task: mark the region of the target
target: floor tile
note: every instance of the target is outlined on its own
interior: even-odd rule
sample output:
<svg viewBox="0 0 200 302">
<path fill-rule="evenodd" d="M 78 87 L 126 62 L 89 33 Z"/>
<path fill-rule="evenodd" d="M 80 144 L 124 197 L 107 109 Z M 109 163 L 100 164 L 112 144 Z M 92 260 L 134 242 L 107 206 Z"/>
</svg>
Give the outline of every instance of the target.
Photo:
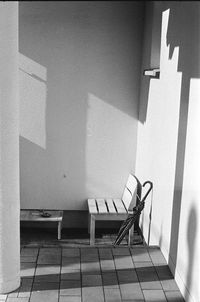
<svg viewBox="0 0 200 302">
<path fill-rule="evenodd" d="M 35 273 L 36 264 L 34 263 L 21 263 L 21 272 L 20 270 L 21 277 L 33 277 Z"/>
<path fill-rule="evenodd" d="M 82 262 L 81 265 L 81 272 L 84 274 L 96 274 L 98 273 L 99 275 L 100 271 L 100 266 L 99 262 Z"/>
<path fill-rule="evenodd" d="M 113 255 L 115 256 L 119 255 L 128 256 L 130 255 L 130 251 L 128 247 L 127 248 L 123 248 L 118 247 L 114 248 L 112 250 Z"/>
<path fill-rule="evenodd" d="M 168 265 L 158 265 L 160 266 L 155 266 L 156 271 L 160 280 L 168 280 L 173 279 L 173 276 L 170 270 Z"/>
<path fill-rule="evenodd" d="M 90 254 L 82 254 L 81 257 L 81 262 L 92 262 L 100 260 L 99 259 L 99 255 L 97 254 L 90 253 L 92 254 L 88 253 Z"/>
<path fill-rule="evenodd" d="M 121 298 L 120 290 L 118 288 L 114 289 L 116 288 L 105 288 L 104 290 L 105 298 L 105 302 L 120 302 L 122 301 Z"/>
<path fill-rule="evenodd" d="M 5 301 L 8 295 L 6 294 L 0 294 L 0 301 Z"/>
<path fill-rule="evenodd" d="M 98 248 L 92 247 L 90 248 L 82 248 L 80 249 L 81 257 L 81 258 L 87 255 L 92 255 L 90 256 L 94 255 L 98 256 Z"/>
<path fill-rule="evenodd" d="M 62 257 L 80 257 L 80 250 L 77 248 L 63 248 L 62 251 Z"/>
<path fill-rule="evenodd" d="M 45 292 L 49 295 L 51 291 L 54 292 L 58 291 L 59 287 L 59 282 L 35 282 L 33 283 L 32 292 Z"/>
<path fill-rule="evenodd" d="M 155 281 L 159 280 L 158 279 L 158 276 L 154 267 L 139 267 L 141 268 L 136 268 L 137 275 L 140 282 Z"/>
<path fill-rule="evenodd" d="M 79 296 L 60 296 L 59 301 L 60 302 L 81 302 L 81 297 Z"/>
<path fill-rule="evenodd" d="M 171 280 L 161 280 L 161 284 L 164 291 L 179 291 L 179 289 L 177 285 L 177 284 L 174 279 L 169 279 Z"/>
<path fill-rule="evenodd" d="M 159 290 L 158 289 L 162 290 L 163 289 L 161 284 L 160 281 L 146 281 L 144 282 L 140 282 L 140 287 L 141 285 L 142 290 L 146 290 L 150 289 L 157 290 L 155 289 Z"/>
<path fill-rule="evenodd" d="M 20 259 L 21 263 L 32 262 L 36 262 L 37 260 L 37 256 L 21 256 Z"/>
<path fill-rule="evenodd" d="M 6 301 L 7 302 L 29 302 L 29 298 L 12 298 L 8 297 Z"/>
<path fill-rule="evenodd" d="M 150 267 L 154 267 L 153 263 L 148 261 L 144 261 L 146 262 L 134 262 L 134 267 L 137 268 L 143 268 Z"/>
<path fill-rule="evenodd" d="M 49 247 L 51 248 L 43 247 L 45 248 L 40 248 L 39 251 L 39 255 L 45 254 L 46 256 L 47 254 L 54 255 L 61 255 L 61 248 Z"/>
<path fill-rule="evenodd" d="M 30 248 L 26 247 L 28 248 L 24 247 L 26 248 L 22 248 L 20 253 L 22 257 L 23 256 L 33 256 L 37 257 L 39 249 L 37 248 Z"/>
<path fill-rule="evenodd" d="M 81 282 L 78 280 L 62 280 L 60 284 L 60 295 L 75 296 L 81 296 Z"/>
<path fill-rule="evenodd" d="M 103 286 L 107 288 L 119 288 L 118 280 L 117 275 L 115 271 L 111 272 L 103 272 L 102 275 Z"/>
<path fill-rule="evenodd" d="M 30 302 L 47 302 L 45 301 L 52 302 L 58 302 L 59 297 L 58 292 L 58 290 L 50 289 L 52 290 L 48 289 L 50 290 L 46 290 L 36 291 L 32 292 L 30 299 Z"/>
<path fill-rule="evenodd" d="M 87 274 L 83 275 L 82 276 L 82 287 L 100 286 L 102 286 L 102 278 L 100 274 L 93 275 L 89 274 L 91 275 L 85 275 Z"/>
<path fill-rule="evenodd" d="M 140 286 L 139 283 L 127 283 L 123 284 L 120 284 L 120 288 L 121 294 L 123 300 L 143 301 L 144 299 L 142 291 Z"/>
<path fill-rule="evenodd" d="M 164 292 L 161 290 L 143 290 L 143 293 L 145 298 L 145 302 L 167 302 Z"/>
<path fill-rule="evenodd" d="M 80 258 L 78 257 L 62 257 L 62 267 L 65 267 L 69 269 L 74 269 L 79 270 L 80 268 Z"/>
<path fill-rule="evenodd" d="M 115 270 L 115 264 L 113 259 L 101 259 L 100 262 L 101 270 L 104 271 L 111 271 Z"/>
<path fill-rule="evenodd" d="M 30 297 L 31 292 L 33 283 L 33 279 L 29 278 L 31 279 L 22 279 L 21 281 L 21 285 L 19 291 L 18 297 Z"/>
<path fill-rule="evenodd" d="M 10 297 L 14 298 L 17 298 L 18 297 L 19 289 L 20 288 L 16 289 L 16 290 L 9 293 L 8 294 L 8 298 L 12 298 Z"/>
<path fill-rule="evenodd" d="M 60 266 L 58 265 L 39 265 L 36 267 L 35 278 L 34 282 L 59 282 L 59 281 L 60 275 L 59 277 L 60 271 Z"/>
<path fill-rule="evenodd" d="M 148 252 L 146 248 L 142 247 L 140 248 L 136 247 L 138 248 L 132 248 L 130 249 L 132 256 L 134 262 L 151 262 L 151 259 Z"/>
<path fill-rule="evenodd" d="M 149 248 L 149 254 L 151 259 L 155 266 L 156 265 L 165 265 L 167 264 L 165 259 L 162 253 L 159 248 Z"/>
<path fill-rule="evenodd" d="M 82 288 L 82 302 L 105 302 L 103 288 L 99 286 L 95 287 L 86 287 Z"/>
<path fill-rule="evenodd" d="M 81 279 L 81 275 L 80 270 L 72 270 L 65 267 L 62 267 L 61 272 L 61 280 L 79 280 Z"/>
<path fill-rule="evenodd" d="M 117 274 L 118 278 L 120 284 L 125 283 L 139 282 L 138 281 L 138 277 L 135 270 L 133 269 L 125 269 L 123 270 L 117 270 Z"/>
<path fill-rule="evenodd" d="M 110 248 L 99 248 L 99 255 L 100 259 L 107 259 L 105 260 L 113 259 L 112 249 Z"/>
<path fill-rule="evenodd" d="M 39 264 L 60 264 L 61 262 L 61 256 L 58 254 L 51 254 L 47 253 L 49 254 L 39 254 L 37 262 Z"/>
<path fill-rule="evenodd" d="M 180 292 L 181 291 L 172 291 L 168 292 L 169 291 L 165 292 L 166 298 L 167 296 L 167 301 L 170 302 L 184 302 L 184 300 Z"/>
<path fill-rule="evenodd" d="M 134 266 L 131 256 L 114 256 L 114 260 L 116 269 L 124 269 L 133 268 Z"/>
</svg>

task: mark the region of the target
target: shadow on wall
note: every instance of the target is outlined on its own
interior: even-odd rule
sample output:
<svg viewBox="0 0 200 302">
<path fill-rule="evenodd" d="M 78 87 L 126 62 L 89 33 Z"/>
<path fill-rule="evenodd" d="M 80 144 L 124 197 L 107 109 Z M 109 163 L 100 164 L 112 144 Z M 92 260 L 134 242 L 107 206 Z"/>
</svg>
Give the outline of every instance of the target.
<svg viewBox="0 0 200 302">
<path fill-rule="evenodd" d="M 20 101 L 20 135 L 39 146 L 43 149 L 46 149 L 46 107 L 47 89 L 46 85 L 47 79 L 47 71 L 45 67 L 41 65 L 27 57 L 22 54 L 19 54 L 19 67 Z"/>
<path fill-rule="evenodd" d="M 198 221 L 194 209 L 190 211 L 191 195 L 196 194 L 198 183 L 197 170 L 199 166 L 197 161 L 197 167 L 190 157 L 198 158 L 197 151 L 191 149 L 199 144 L 198 133 L 194 126 L 198 124 L 198 113 L 193 124 L 191 120 L 194 116 L 194 111 L 199 108 L 195 103 L 199 103 L 198 88 L 193 92 L 192 81 L 196 89 L 200 78 L 199 65 L 199 3 L 179 2 L 161 3 L 159 0 L 160 9 L 159 13 L 163 16 L 161 42 L 161 68 L 160 79 L 151 79 L 147 98 L 140 102 L 147 102 L 140 109 L 145 111 L 140 113 L 142 118 L 139 124 L 139 138 L 141 142 L 138 148 L 137 165 L 137 170 L 146 177 L 151 175 L 155 184 L 153 216 L 151 231 L 152 244 L 160 244 L 161 248 L 168 254 L 169 247 L 169 263 L 173 273 L 178 268 L 177 272 L 190 291 L 184 295 L 193 294 L 196 283 L 195 277 L 197 268 L 191 261 L 193 255 L 197 255 L 197 251 L 192 251 L 196 238 L 192 238 L 192 230 L 196 234 Z M 144 210 L 145 215 L 144 222 L 145 238 L 148 238 L 148 227 L 150 208 L 147 204 Z M 188 245 L 190 254 L 187 260 L 187 251 L 186 230 L 189 217 Z M 186 148 L 186 139 L 187 131 L 189 131 L 187 139 L 187 149 Z M 192 107 L 191 111 L 188 118 L 188 110 Z M 194 105 L 190 103 L 193 94 L 193 101 Z M 195 128 L 195 135 L 190 133 Z M 197 186 L 193 185 L 194 179 Z M 192 224 L 192 216 L 195 220 Z M 193 278 L 193 282 L 188 280 Z M 144 159 L 145 164 L 141 163 Z M 178 249 L 179 253 L 177 258 Z"/>
<path fill-rule="evenodd" d="M 20 144 L 21 192 L 21 198 L 22 206 L 27 208 L 42 207 L 81 210 L 85 209 L 88 193 L 85 179 L 89 179 L 91 188 L 95 181 L 96 193 L 121 194 L 125 182 L 130 169 L 134 170 L 136 146 L 137 112 L 140 61 L 141 51 L 140 52 L 143 10 L 143 3 L 135 2 L 116 3 L 108 2 L 69 2 L 47 3 L 40 2 L 19 3 L 19 47 L 24 59 L 30 64 L 32 70 L 21 70 L 22 82 L 21 97 L 24 118 L 22 122 Z M 35 66 L 39 66 L 46 76 L 43 80 L 35 70 Z M 108 187 L 107 181 L 114 178 L 114 186 Z M 118 157 L 113 157 L 113 147 L 117 152 Z M 88 176 L 88 168 L 94 173 Z M 130 148 L 130 137 L 132 137 L 132 144 Z M 125 126 L 129 127 L 128 131 Z"/>
<path fill-rule="evenodd" d="M 20 180 L 21 207 L 26 208 L 63 208 L 66 201 L 76 199 L 77 185 L 81 193 L 84 195 L 84 188 L 81 187 L 82 182 L 80 180 L 85 178 L 85 168 L 83 164 L 85 156 L 84 149 L 84 144 L 86 117 L 86 108 L 83 103 L 86 102 L 87 96 L 83 97 L 84 93 L 77 90 L 73 95 L 75 101 L 68 108 L 67 103 L 59 103 L 61 98 L 59 94 L 55 95 L 54 85 L 55 81 L 58 89 L 63 89 L 62 84 L 60 88 L 59 75 L 52 72 L 47 80 L 47 69 L 40 64 L 24 55 L 20 54 L 20 154 Z M 58 65 L 57 71 L 61 71 L 62 67 Z M 74 193 L 74 197 L 70 196 L 69 191 Z M 83 98 L 83 102 L 76 101 Z M 70 179 L 67 171 L 70 171 Z M 71 133 L 68 129 L 72 129 Z M 76 165 L 75 169 L 72 165 Z"/>
<path fill-rule="evenodd" d="M 170 7 L 170 11 L 167 36 L 167 44 L 169 45 L 170 57 L 172 57 L 175 47 L 179 46 L 179 52 L 178 71 L 182 72 L 182 79 L 180 103 L 178 135 L 176 158 L 176 163 L 175 178 L 171 227 L 170 255 L 171 257 L 176 268 L 180 218 L 183 183 L 185 158 L 186 138 L 188 119 L 189 98 L 191 79 L 194 78 L 200 78 L 199 61 L 199 42 L 199 11 L 200 7 L 198 3 L 193 2 L 191 6 L 189 2 L 180 2 L 179 5 L 173 5 Z M 189 220 L 190 228 L 194 225 Z M 195 217 L 194 210 L 190 214 Z M 191 229 L 188 234 L 192 234 Z M 192 240 L 188 238 L 189 241 Z"/>
<path fill-rule="evenodd" d="M 173 178 L 176 147 L 179 106 L 179 98 L 181 78 L 181 73 L 177 72 L 178 48 L 172 59 L 169 59 L 169 48 L 166 40 L 168 25 L 169 10 L 163 10 L 163 3 L 159 2 L 159 7 L 156 5 L 155 13 L 160 15 L 156 18 L 158 22 L 157 26 L 160 26 L 161 36 L 157 35 L 156 37 L 160 42 L 160 79 L 149 79 L 150 82 L 148 94 L 148 99 L 141 98 L 140 116 L 139 131 L 139 141 L 137 155 L 137 169 L 140 174 L 152 179 L 154 183 L 154 198 L 152 214 L 151 238 L 150 242 L 157 245 L 159 241 L 159 230 L 162 234 L 161 225 L 163 219 L 163 232 L 169 229 L 169 225 L 170 215 L 166 215 L 169 205 L 168 201 L 172 192 L 174 183 Z M 144 234 L 145 238 L 149 238 L 149 225 L 151 222 L 151 205 L 149 201 L 144 210 Z M 160 236 L 160 242 L 165 244 L 164 240 Z M 158 225 L 155 228 L 154 224 Z"/>
<path fill-rule="evenodd" d="M 192 283 L 193 285 L 192 275 L 195 263 L 194 254 L 194 253 L 196 246 L 196 241 L 197 221 L 197 214 L 195 206 L 191 206 L 188 223 L 187 229 L 187 233 L 188 251 L 188 263 L 187 282 L 187 291 L 186 291 L 184 296 L 185 296 L 186 301 L 188 301 L 191 287 Z"/>
</svg>

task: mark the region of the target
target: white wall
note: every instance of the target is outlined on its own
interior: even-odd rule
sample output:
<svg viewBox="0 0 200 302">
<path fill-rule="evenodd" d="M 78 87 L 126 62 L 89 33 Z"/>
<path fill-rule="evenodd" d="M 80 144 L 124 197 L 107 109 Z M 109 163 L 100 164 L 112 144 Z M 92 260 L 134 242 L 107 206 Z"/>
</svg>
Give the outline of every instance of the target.
<svg viewBox="0 0 200 302">
<path fill-rule="evenodd" d="M 20 214 L 19 173 L 19 96 L 18 73 L 18 1 L 7 2 L 0 2 L 0 67 L 1 65 L 0 74 L 0 295 L 6 293 L 13 291 L 20 286 L 20 223 L 19 218 Z"/>
<path fill-rule="evenodd" d="M 143 2 L 82 1 L 30 2 L 19 2 L 19 37 L 20 59 L 20 170 L 21 184 L 21 208 L 57 208 L 69 210 L 86 210 L 86 198 L 91 197 L 101 197 L 105 196 L 120 197 L 129 172 L 135 169 L 139 87 L 143 22 Z"/>
<path fill-rule="evenodd" d="M 200 125 L 199 113 L 200 81 L 199 30 L 200 6 L 199 2 L 163 2 L 153 2 L 147 6 L 147 16 L 150 20 L 146 24 L 152 34 L 145 37 L 144 43 L 142 69 L 151 68 L 152 58 L 152 43 L 154 38 L 160 39 L 160 48 L 154 43 L 156 53 L 160 53 L 160 60 L 156 61 L 160 69 L 160 79 L 142 78 L 140 101 L 140 109 L 138 133 L 138 142 L 136 168 L 136 173 L 141 180 L 151 179 L 154 184 L 151 218 L 150 222 L 151 198 L 147 202 L 143 216 L 143 231 L 146 239 L 152 245 L 160 245 L 162 251 L 167 260 L 186 301 L 200 301 L 199 284 L 200 279 L 199 272 L 200 265 L 199 261 L 200 247 L 199 243 L 200 225 L 198 218 L 200 209 L 199 173 L 200 165 L 199 155 L 200 141 L 199 133 Z M 155 20 L 161 30 L 161 35 L 155 34 Z M 157 56 L 153 58 L 154 64 Z"/>
</svg>

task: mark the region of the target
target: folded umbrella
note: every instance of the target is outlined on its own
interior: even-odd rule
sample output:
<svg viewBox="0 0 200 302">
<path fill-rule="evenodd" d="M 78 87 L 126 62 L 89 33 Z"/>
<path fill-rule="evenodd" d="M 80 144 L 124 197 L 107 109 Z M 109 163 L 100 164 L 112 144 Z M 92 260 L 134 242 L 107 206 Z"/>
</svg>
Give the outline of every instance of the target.
<svg viewBox="0 0 200 302">
<path fill-rule="evenodd" d="M 143 187 L 147 184 L 151 185 L 150 186 L 149 190 L 147 192 L 144 197 L 140 200 L 138 195 L 137 197 L 139 201 L 137 205 L 133 208 L 133 213 L 128 214 L 128 216 L 124 221 L 121 226 L 116 239 L 114 243 L 114 247 L 115 245 L 119 245 L 130 229 L 137 220 L 139 217 L 141 213 L 144 208 L 146 199 L 153 187 L 153 183 L 149 181 L 147 181 L 143 184 Z"/>
</svg>

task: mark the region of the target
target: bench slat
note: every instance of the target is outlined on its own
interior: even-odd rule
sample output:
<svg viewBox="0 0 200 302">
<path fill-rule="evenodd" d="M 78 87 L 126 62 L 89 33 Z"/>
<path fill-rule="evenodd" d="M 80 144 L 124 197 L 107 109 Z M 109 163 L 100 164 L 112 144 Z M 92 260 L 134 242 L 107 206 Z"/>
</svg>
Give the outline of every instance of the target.
<svg viewBox="0 0 200 302">
<path fill-rule="evenodd" d="M 96 203 L 95 199 L 88 199 L 88 203 L 89 211 L 91 214 L 97 214 L 98 213 L 96 205 Z"/>
<path fill-rule="evenodd" d="M 96 199 L 99 213 L 101 214 L 102 213 L 103 214 L 108 213 L 107 206 L 106 208 L 105 200 L 103 199 Z"/>
<path fill-rule="evenodd" d="M 122 199 L 124 203 L 127 210 L 132 210 L 136 203 L 136 198 L 137 188 L 138 184 L 136 179 L 131 173 L 128 178 L 126 186 L 123 193 Z"/>
<path fill-rule="evenodd" d="M 121 199 L 113 199 L 115 205 L 118 213 L 127 213 L 127 212 L 126 208 L 125 208 L 123 203 Z"/>
<path fill-rule="evenodd" d="M 126 187 L 133 193 L 137 187 L 137 181 L 135 177 L 131 174 L 130 174 L 127 181 Z"/>
<path fill-rule="evenodd" d="M 128 210 L 132 200 L 132 195 L 130 191 L 126 188 L 125 188 L 122 198 L 122 199 L 127 210 Z"/>
<path fill-rule="evenodd" d="M 116 214 L 117 213 L 115 207 L 113 203 L 113 200 L 111 199 L 106 199 L 106 201 L 108 208 L 109 213 L 114 214 Z"/>
</svg>

